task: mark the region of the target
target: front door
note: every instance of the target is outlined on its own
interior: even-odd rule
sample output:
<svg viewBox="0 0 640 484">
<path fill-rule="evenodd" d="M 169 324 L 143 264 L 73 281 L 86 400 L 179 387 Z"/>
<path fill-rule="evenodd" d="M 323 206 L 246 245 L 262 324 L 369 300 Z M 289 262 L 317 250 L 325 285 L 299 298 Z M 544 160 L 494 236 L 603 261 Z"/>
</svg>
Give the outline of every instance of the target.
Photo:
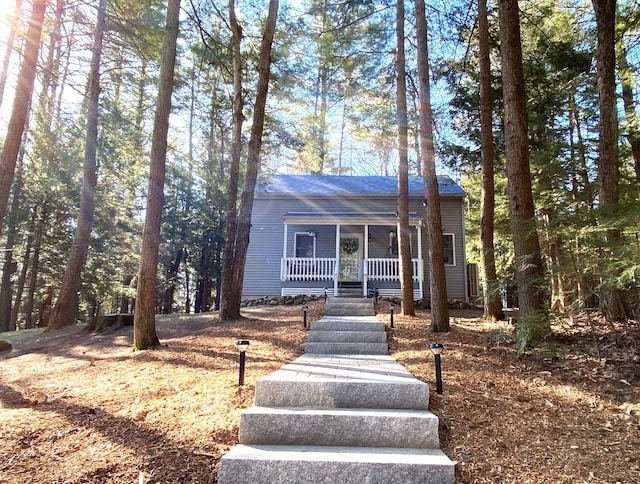
<svg viewBox="0 0 640 484">
<path fill-rule="evenodd" d="M 341 234 L 340 239 L 340 251 L 339 266 L 340 270 L 339 277 L 339 282 L 362 282 L 362 256 L 363 252 L 362 241 L 362 236 L 357 234 Z"/>
</svg>

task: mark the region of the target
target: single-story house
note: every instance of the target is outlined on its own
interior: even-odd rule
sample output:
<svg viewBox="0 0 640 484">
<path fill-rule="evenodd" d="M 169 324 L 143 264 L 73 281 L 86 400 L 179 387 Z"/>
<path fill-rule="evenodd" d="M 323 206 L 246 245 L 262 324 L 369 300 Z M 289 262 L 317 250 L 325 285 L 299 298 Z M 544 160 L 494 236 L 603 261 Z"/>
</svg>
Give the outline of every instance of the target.
<svg viewBox="0 0 640 484">
<path fill-rule="evenodd" d="M 376 176 L 273 175 L 260 180 L 256 189 L 242 298 L 291 295 L 323 295 L 336 296 L 348 294 L 366 296 L 377 290 L 381 296 L 400 296 L 398 247 L 397 177 Z M 465 191 L 449 177 L 441 175 L 438 179 L 441 206 L 448 298 L 467 301 L 469 297 L 465 254 L 464 203 Z M 413 175 L 409 181 L 409 202 L 414 290 L 415 299 L 429 298 L 429 269 L 423 179 Z"/>
</svg>

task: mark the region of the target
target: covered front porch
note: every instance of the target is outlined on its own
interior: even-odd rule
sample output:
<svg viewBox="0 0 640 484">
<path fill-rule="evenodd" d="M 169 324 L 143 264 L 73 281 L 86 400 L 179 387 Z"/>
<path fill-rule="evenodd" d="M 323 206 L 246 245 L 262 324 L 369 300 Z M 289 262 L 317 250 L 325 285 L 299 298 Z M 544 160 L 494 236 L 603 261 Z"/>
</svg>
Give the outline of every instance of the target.
<svg viewBox="0 0 640 484">
<path fill-rule="evenodd" d="M 400 268 L 398 252 L 398 226 L 396 213 L 359 214 L 355 213 L 326 214 L 306 213 L 289 213 L 284 216 L 284 236 L 281 266 L 282 295 L 311 294 L 325 294 L 330 296 L 351 295 L 367 296 L 376 290 L 382 296 L 400 296 Z M 422 244 L 422 222 L 415 212 L 410 217 L 412 264 L 415 299 L 421 299 L 423 295 L 424 267 Z"/>
</svg>

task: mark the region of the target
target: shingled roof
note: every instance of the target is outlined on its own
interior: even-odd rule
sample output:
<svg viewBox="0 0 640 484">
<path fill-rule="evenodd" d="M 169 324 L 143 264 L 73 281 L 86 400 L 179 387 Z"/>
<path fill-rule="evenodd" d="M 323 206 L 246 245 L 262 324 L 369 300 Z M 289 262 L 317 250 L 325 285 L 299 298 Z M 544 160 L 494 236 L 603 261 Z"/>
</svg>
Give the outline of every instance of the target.
<svg viewBox="0 0 640 484">
<path fill-rule="evenodd" d="M 260 179 L 257 188 L 257 192 L 274 194 L 283 193 L 300 193 L 318 195 L 347 194 L 380 194 L 393 195 L 397 194 L 397 176 L 346 176 L 324 175 L 273 175 Z M 464 190 L 449 177 L 441 174 L 438 178 L 439 194 L 443 194 L 464 196 Z M 423 177 L 416 176 L 409 176 L 409 188 L 410 194 L 424 194 Z"/>
</svg>

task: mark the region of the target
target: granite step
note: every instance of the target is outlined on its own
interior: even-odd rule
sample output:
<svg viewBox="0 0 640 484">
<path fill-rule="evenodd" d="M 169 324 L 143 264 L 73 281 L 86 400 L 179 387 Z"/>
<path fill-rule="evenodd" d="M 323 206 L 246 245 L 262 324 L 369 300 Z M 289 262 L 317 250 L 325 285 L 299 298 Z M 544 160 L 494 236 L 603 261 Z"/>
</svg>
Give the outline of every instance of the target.
<svg viewBox="0 0 640 484">
<path fill-rule="evenodd" d="M 347 355 L 351 354 L 368 355 L 384 355 L 388 354 L 388 346 L 386 342 L 382 343 L 378 342 L 374 343 L 344 342 L 309 342 L 304 345 L 304 353 L 315 354 L 324 354 Z"/>
<path fill-rule="evenodd" d="M 430 448 L 439 448 L 438 419 L 433 413 L 425 410 L 371 409 L 291 408 L 259 407 L 255 406 L 244 411 L 241 416 L 239 435 L 239 443 L 245 444 L 341 446 L 358 447 Z"/>
<path fill-rule="evenodd" d="M 359 331 L 337 330 L 315 330 L 309 332 L 308 337 L 308 342 L 340 342 L 344 343 L 349 342 L 372 343 L 386 343 L 387 339 L 386 331 Z"/>
<path fill-rule="evenodd" d="M 427 384 L 416 379 L 401 365 L 387 355 L 353 355 L 305 354 L 271 374 L 257 380 L 254 405 L 268 407 L 359 408 L 415 409 L 428 409 L 429 389 Z"/>
<path fill-rule="evenodd" d="M 443 452 L 437 449 L 414 449 L 305 446 L 245 445 L 239 444 L 221 459 L 218 474 L 218 484 L 246 483 L 259 484 L 298 484 L 303 482 L 314 483 L 361 484 L 416 484 L 420 483 L 443 484 L 452 484 L 455 478 L 454 465 Z"/>
<path fill-rule="evenodd" d="M 385 332 L 385 324 L 374 317 L 370 316 L 348 317 L 337 316 L 329 317 L 325 316 L 321 320 L 311 323 L 311 331 L 376 331 Z"/>
<path fill-rule="evenodd" d="M 328 316 L 340 316 L 344 315 L 363 316 L 374 316 L 375 312 L 373 307 L 369 307 L 357 305 L 346 305 L 344 306 L 333 306 L 329 307 L 325 306 L 324 310 L 324 314 Z"/>
</svg>

